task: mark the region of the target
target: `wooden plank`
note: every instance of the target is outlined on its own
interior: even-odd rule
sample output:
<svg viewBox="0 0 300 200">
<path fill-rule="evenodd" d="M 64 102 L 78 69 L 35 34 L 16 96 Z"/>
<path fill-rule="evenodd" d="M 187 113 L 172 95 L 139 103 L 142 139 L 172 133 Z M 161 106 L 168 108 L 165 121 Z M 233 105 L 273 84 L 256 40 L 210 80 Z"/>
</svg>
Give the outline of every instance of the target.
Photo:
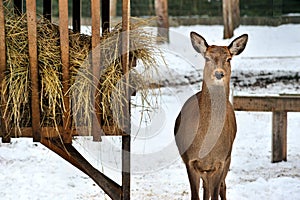
<svg viewBox="0 0 300 200">
<path fill-rule="evenodd" d="M 268 112 L 277 111 L 298 112 L 300 112 L 300 97 L 298 96 L 263 96 L 265 97 L 257 96 L 235 96 L 233 101 L 234 109 L 238 111 L 258 111 L 256 112 L 265 111 L 270 111 Z"/>
<path fill-rule="evenodd" d="M 43 16 L 50 21 L 51 21 L 52 9 L 52 0 L 43 0 Z"/>
<path fill-rule="evenodd" d="M 38 68 L 37 47 L 37 24 L 36 15 L 36 1 L 26 1 L 27 14 L 28 28 L 28 40 L 29 56 L 30 68 L 31 86 L 32 90 L 31 99 L 31 117 L 32 123 L 33 137 L 33 141 L 40 141 L 41 138 L 40 133 L 40 103 L 38 73 Z"/>
<path fill-rule="evenodd" d="M 59 3 L 59 19 L 60 41 L 61 54 L 62 66 L 62 83 L 64 98 L 63 97 L 65 112 L 64 110 L 63 117 L 63 126 L 65 130 L 63 136 L 63 141 L 66 143 L 71 143 L 72 141 L 72 135 L 69 130 L 70 130 L 71 123 L 70 114 L 71 111 L 69 99 L 69 95 L 68 93 L 70 85 L 69 63 L 69 40 L 68 19 L 68 0 L 60 0 Z"/>
<path fill-rule="evenodd" d="M 131 171 L 130 166 L 131 166 L 130 162 L 131 158 L 130 154 L 131 150 L 131 136 L 129 135 L 125 135 L 127 136 L 122 136 L 122 200 L 130 200 L 130 178 Z"/>
<path fill-rule="evenodd" d="M 92 0 L 91 3 L 92 25 L 92 65 L 93 81 L 94 85 L 98 86 L 98 82 L 99 80 L 101 67 L 100 58 L 100 26 L 100 0 Z M 92 130 L 93 140 L 96 141 L 101 141 L 101 135 L 104 135 L 102 131 L 100 126 L 101 124 L 101 117 L 99 104 L 100 102 L 100 97 L 98 93 L 97 94 L 96 89 L 93 89 L 91 96 L 93 103 L 92 105 L 95 105 L 95 112 L 92 119 Z"/>
<path fill-rule="evenodd" d="M 81 29 L 81 0 L 73 0 L 73 13 L 72 11 L 73 16 L 72 21 L 73 27 L 73 31 L 76 32 L 80 33 Z"/>
<path fill-rule="evenodd" d="M 128 102 L 124 102 L 123 119 L 123 129 L 128 136 L 123 136 L 122 139 L 122 200 L 130 200 L 130 175 L 131 171 L 130 166 L 131 168 L 130 162 L 131 158 L 130 157 L 131 128 L 130 117 L 130 99 L 131 97 L 129 87 L 129 64 L 129 43 L 130 37 L 129 39 L 130 27 L 130 0 L 123 0 L 122 7 L 122 31 L 123 29 L 122 38 L 122 45 L 121 49 L 122 55 L 122 64 L 125 88 L 125 97 Z"/>
<path fill-rule="evenodd" d="M 2 86 L 5 82 L 6 59 L 6 52 L 5 33 L 5 15 L 4 11 L 3 0 L 0 0 L 0 53 L 1 51 L 0 58 L 0 95 L 1 93 L 0 100 L 1 105 L 0 108 L 1 126 L 2 138 L 2 142 L 5 143 L 9 143 L 10 141 L 10 135 L 8 131 L 8 125 L 6 122 L 4 115 L 4 109 L 5 109 L 4 105 L 6 105 L 7 99 L 7 97 L 3 94 L 1 94 L 2 88 Z"/>
<path fill-rule="evenodd" d="M 12 128 L 9 132 L 7 130 L 7 137 L 12 138 L 16 138 L 23 137 L 32 138 L 33 134 L 32 127 L 23 127 L 19 129 Z M 56 127 L 41 127 L 40 130 L 42 139 L 43 138 L 55 138 L 59 137 L 59 134 L 64 132 L 64 127 L 60 126 Z M 73 137 L 74 136 L 90 136 L 88 131 L 86 131 L 90 128 L 86 126 L 80 126 L 69 130 Z M 109 136 L 125 136 L 126 134 L 120 131 L 117 127 L 107 126 L 103 126 L 102 129 L 106 132 L 112 134 L 110 135 L 106 135 Z M 0 137 L 4 138 L 3 137 L 4 134 L 5 136 L 5 134 L 2 129 L 0 132 Z"/>
<path fill-rule="evenodd" d="M 273 162 L 287 161 L 287 112 L 281 111 L 275 111 L 277 112 L 273 112 L 272 121 L 272 162 L 275 163 Z"/>
</svg>

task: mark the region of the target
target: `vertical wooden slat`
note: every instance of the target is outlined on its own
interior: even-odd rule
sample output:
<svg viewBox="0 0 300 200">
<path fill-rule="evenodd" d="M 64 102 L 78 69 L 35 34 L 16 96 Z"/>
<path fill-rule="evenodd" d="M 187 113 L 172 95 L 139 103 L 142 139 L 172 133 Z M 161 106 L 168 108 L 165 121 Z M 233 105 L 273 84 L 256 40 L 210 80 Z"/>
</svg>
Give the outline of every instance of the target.
<svg viewBox="0 0 300 200">
<path fill-rule="evenodd" d="M 50 21 L 51 21 L 52 9 L 52 0 L 43 0 L 43 16 L 49 20 Z"/>
<path fill-rule="evenodd" d="M 102 0 L 102 4 L 101 7 L 102 5 L 101 9 L 102 8 L 101 13 L 102 19 L 101 17 L 102 21 L 102 32 L 105 33 L 107 31 L 109 31 L 110 25 L 110 0 Z"/>
<path fill-rule="evenodd" d="M 100 60 L 100 46 L 99 48 L 100 40 L 100 0 L 91 0 L 91 4 L 92 24 L 92 72 L 94 77 L 93 78 L 94 85 L 98 85 L 98 79 L 100 75 L 100 66 L 101 68 Z M 100 98 L 95 89 L 93 89 L 91 96 L 93 103 L 94 106 L 95 104 L 95 115 L 93 115 L 92 122 L 92 132 L 93 140 L 96 141 L 101 141 L 101 136 L 102 132 L 99 126 L 100 124 L 101 126 L 101 120 L 100 109 L 99 104 Z"/>
<path fill-rule="evenodd" d="M 70 84 L 69 65 L 69 49 L 68 16 L 68 0 L 59 0 L 59 18 L 60 40 L 61 53 L 62 67 L 62 82 L 64 98 L 64 102 L 65 110 L 63 114 L 63 124 L 64 128 L 63 139 L 64 143 L 71 143 L 72 141 L 72 137 L 70 129 L 71 129 L 70 114 L 70 107 L 69 96 L 68 92 Z"/>
<path fill-rule="evenodd" d="M 73 26 L 73 31 L 76 32 L 80 33 L 81 29 L 81 0 L 73 0 L 73 18 L 72 22 Z"/>
<path fill-rule="evenodd" d="M 124 125 L 123 123 L 125 133 L 128 135 L 122 137 L 122 193 L 122 200 L 129 200 L 130 198 L 130 160 L 130 146 L 131 138 L 130 134 L 131 130 L 130 117 L 130 98 L 131 96 L 129 92 L 129 86 L 128 88 L 129 82 L 129 45 L 130 23 L 130 0 L 123 0 L 122 7 L 122 31 L 123 29 L 122 38 L 122 63 L 125 88 L 125 95 L 127 102 L 125 102 L 124 111 L 123 110 Z"/>
<path fill-rule="evenodd" d="M 27 14 L 28 28 L 28 40 L 29 56 L 30 68 L 31 86 L 32 90 L 31 99 L 31 117 L 32 121 L 33 139 L 35 141 L 40 141 L 41 138 L 40 133 L 40 109 L 39 92 L 38 71 L 37 49 L 37 41 L 36 8 L 36 1 L 26 1 Z"/>
<path fill-rule="evenodd" d="M 5 80 L 5 76 L 4 73 L 6 69 L 6 53 L 5 34 L 5 17 L 3 4 L 3 0 L 0 0 L 0 53 L 0 96 L 0 102 L 1 104 L 0 109 L 1 125 L 1 129 L 2 141 L 4 143 L 9 143 L 10 141 L 10 135 L 7 128 L 7 124 L 5 119 L 3 115 L 4 113 L 4 105 L 6 105 L 6 98 L 4 94 L 1 94 L 2 88 L 2 84 L 3 84 Z"/>
<path fill-rule="evenodd" d="M 272 126 L 272 162 L 275 163 L 273 162 L 287 161 L 287 112 L 283 111 L 275 111 L 274 113 L 273 111 Z"/>
</svg>

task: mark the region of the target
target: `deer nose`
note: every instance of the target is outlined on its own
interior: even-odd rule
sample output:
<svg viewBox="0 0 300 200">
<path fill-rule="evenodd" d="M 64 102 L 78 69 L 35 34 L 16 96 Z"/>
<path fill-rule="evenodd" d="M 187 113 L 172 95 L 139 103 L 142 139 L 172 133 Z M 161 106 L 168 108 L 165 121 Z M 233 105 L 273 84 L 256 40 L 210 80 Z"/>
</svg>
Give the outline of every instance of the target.
<svg viewBox="0 0 300 200">
<path fill-rule="evenodd" d="M 224 75 L 223 71 L 215 71 L 215 77 L 219 80 L 223 78 L 224 76 Z"/>
</svg>

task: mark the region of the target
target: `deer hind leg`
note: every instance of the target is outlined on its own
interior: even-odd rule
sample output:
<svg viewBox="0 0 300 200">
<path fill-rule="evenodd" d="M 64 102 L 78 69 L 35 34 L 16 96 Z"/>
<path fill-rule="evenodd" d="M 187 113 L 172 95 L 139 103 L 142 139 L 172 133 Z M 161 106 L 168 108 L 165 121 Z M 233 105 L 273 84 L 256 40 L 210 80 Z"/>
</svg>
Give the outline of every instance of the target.
<svg viewBox="0 0 300 200">
<path fill-rule="evenodd" d="M 190 166 L 188 163 L 186 166 L 189 180 L 190 184 L 191 192 L 191 200 L 199 200 L 199 195 L 200 179 L 200 174 L 195 170 L 193 166 Z"/>
</svg>

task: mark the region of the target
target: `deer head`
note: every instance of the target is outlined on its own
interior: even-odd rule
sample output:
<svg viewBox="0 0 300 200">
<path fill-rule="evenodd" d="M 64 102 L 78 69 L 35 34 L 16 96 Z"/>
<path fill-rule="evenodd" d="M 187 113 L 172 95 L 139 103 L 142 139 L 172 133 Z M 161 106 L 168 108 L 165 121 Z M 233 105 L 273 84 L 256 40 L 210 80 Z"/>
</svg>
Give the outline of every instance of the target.
<svg viewBox="0 0 300 200">
<path fill-rule="evenodd" d="M 223 46 L 209 45 L 204 38 L 195 32 L 191 32 L 190 35 L 192 44 L 195 50 L 202 55 L 205 59 L 205 65 L 203 74 L 204 78 L 205 85 L 229 85 L 230 78 L 231 74 L 231 68 L 230 61 L 233 56 L 238 55 L 243 51 L 247 43 L 248 38 L 247 34 L 242 35 L 234 40 L 232 42 L 229 46 Z"/>
</svg>

